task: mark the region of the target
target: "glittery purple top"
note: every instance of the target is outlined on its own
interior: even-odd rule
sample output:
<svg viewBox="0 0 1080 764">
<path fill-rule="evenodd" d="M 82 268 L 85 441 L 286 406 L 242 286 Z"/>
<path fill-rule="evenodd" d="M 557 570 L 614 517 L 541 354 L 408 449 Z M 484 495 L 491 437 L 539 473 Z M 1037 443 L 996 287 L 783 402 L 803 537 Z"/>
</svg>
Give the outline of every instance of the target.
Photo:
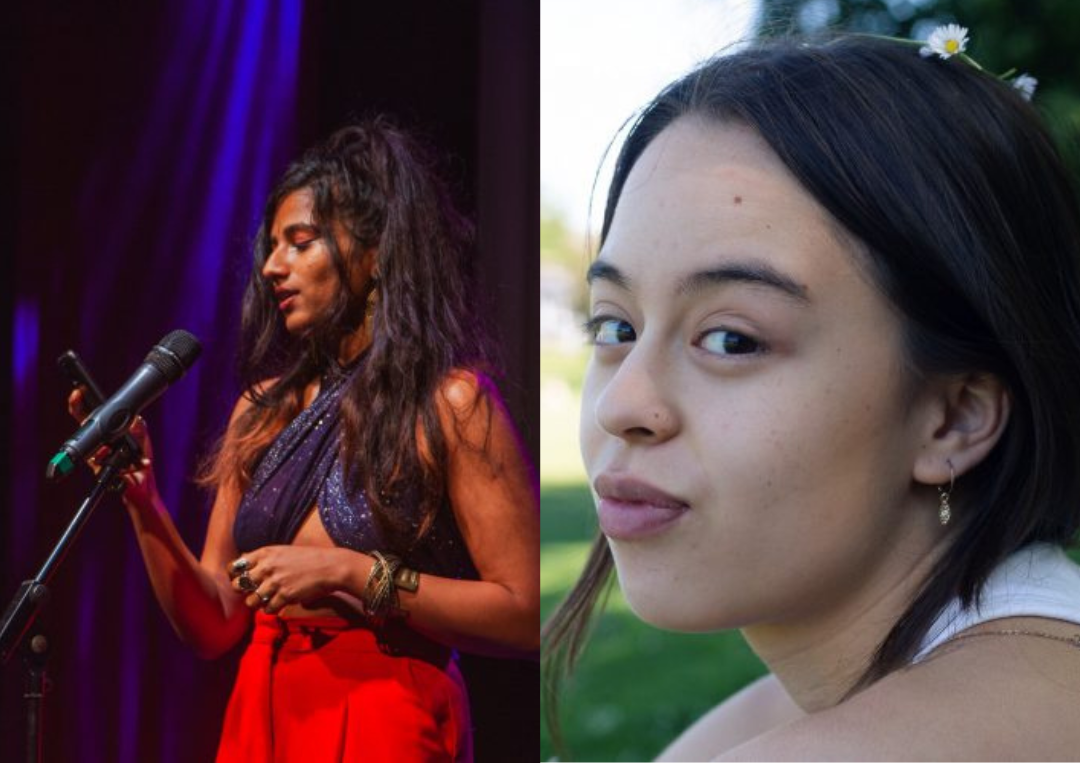
<svg viewBox="0 0 1080 764">
<path fill-rule="evenodd" d="M 242 498 L 233 527 L 234 541 L 242 553 L 267 545 L 291 543 L 312 506 L 316 504 L 324 527 L 335 544 L 362 552 L 388 549 L 372 515 L 364 491 L 353 493 L 348 489 L 340 456 L 340 401 L 351 377 L 349 372 L 336 372 L 323 378 L 318 396 L 274 440 L 257 465 L 250 486 Z M 440 510 L 432 527 L 406 556 L 405 563 L 418 571 L 446 577 L 475 579 L 479 578 L 449 506 Z M 398 505 L 401 510 L 416 515 L 415 505 L 402 501 Z M 408 517 L 414 527 L 418 525 L 418 517 Z"/>
</svg>

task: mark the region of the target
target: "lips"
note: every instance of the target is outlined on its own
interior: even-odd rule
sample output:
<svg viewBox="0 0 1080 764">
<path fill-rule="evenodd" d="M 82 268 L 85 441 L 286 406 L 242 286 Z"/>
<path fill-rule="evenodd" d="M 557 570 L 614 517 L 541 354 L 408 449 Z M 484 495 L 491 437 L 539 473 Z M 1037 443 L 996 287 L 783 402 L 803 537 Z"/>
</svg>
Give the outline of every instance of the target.
<svg viewBox="0 0 1080 764">
<path fill-rule="evenodd" d="M 285 289 L 277 289 L 274 291 L 275 299 L 277 300 L 279 309 L 283 311 L 291 307 L 292 299 L 298 292 L 297 290 Z"/>
<path fill-rule="evenodd" d="M 666 531 L 690 509 L 690 505 L 678 497 L 637 479 L 622 475 L 614 475 L 605 473 L 595 480 L 595 489 L 600 499 L 597 509 L 600 526 L 604 534 L 610 538 L 622 541 L 640 540 L 658 535 Z"/>
</svg>

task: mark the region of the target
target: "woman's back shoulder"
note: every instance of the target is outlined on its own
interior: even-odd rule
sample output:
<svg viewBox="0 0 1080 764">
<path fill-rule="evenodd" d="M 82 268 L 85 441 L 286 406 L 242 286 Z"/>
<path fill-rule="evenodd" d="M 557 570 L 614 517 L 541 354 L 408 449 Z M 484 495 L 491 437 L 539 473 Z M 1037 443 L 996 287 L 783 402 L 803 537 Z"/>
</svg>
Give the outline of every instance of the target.
<svg viewBox="0 0 1080 764">
<path fill-rule="evenodd" d="M 456 367 L 449 370 L 442 379 L 438 388 L 441 400 L 457 412 L 472 411 L 478 403 L 490 396 L 498 397 L 498 388 L 493 379 L 486 373 L 479 369 L 460 367 Z"/>
<path fill-rule="evenodd" d="M 463 439 L 467 441 L 484 440 L 491 426 L 491 415 L 495 414 L 497 418 L 507 416 L 504 403 L 494 380 L 481 369 L 455 367 L 445 374 L 437 388 L 434 400 L 446 433 L 453 440 Z"/>
<path fill-rule="evenodd" d="M 739 691 L 707 713 L 675 740 L 657 759 L 663 761 L 698 761 L 711 759 L 721 753 L 805 716 L 774 675 L 768 674 Z"/>
<path fill-rule="evenodd" d="M 890 675 L 856 696 L 834 707 L 787 723 L 720 754 L 719 760 L 1074 760 L 1080 748 L 1080 725 L 1076 724 L 1076 709 L 1080 699 L 1080 647 L 1045 635 L 1066 638 L 1080 631 L 1080 625 L 1041 619 L 1010 619 L 983 625 L 979 635 L 952 642 L 921 663 Z"/>
</svg>

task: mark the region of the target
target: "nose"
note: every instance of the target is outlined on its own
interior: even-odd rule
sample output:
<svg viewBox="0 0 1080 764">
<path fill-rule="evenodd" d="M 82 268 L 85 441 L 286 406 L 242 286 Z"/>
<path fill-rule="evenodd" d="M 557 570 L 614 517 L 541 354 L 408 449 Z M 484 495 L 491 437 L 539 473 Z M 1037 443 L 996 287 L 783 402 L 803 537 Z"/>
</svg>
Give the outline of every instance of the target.
<svg viewBox="0 0 1080 764">
<path fill-rule="evenodd" d="M 659 443 L 671 438 L 679 431 L 681 423 L 664 370 L 666 365 L 661 359 L 647 354 L 645 346 L 639 343 L 623 360 L 598 396 L 595 408 L 596 422 L 607 432 L 624 440 L 646 443 Z"/>
<path fill-rule="evenodd" d="M 265 261 L 261 271 L 263 277 L 268 280 L 275 281 L 287 275 L 286 260 L 284 254 L 285 246 L 279 245 L 270 252 Z"/>
</svg>

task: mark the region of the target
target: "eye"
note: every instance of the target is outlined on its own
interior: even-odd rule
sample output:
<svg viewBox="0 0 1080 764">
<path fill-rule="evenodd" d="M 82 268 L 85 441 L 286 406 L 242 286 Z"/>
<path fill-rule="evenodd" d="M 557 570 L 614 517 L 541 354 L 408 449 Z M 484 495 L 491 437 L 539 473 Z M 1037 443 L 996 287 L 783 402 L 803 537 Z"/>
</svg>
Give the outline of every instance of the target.
<svg viewBox="0 0 1080 764">
<path fill-rule="evenodd" d="M 632 325 L 625 320 L 608 316 L 598 316 L 587 321 L 584 327 L 588 341 L 592 344 L 599 346 L 611 346 L 636 341 L 636 333 Z"/>
<path fill-rule="evenodd" d="M 766 348 L 762 343 L 744 334 L 726 329 L 713 329 L 702 334 L 698 341 L 698 345 L 703 349 L 713 354 L 726 356 L 739 355 L 747 355 L 764 352 Z"/>
</svg>

